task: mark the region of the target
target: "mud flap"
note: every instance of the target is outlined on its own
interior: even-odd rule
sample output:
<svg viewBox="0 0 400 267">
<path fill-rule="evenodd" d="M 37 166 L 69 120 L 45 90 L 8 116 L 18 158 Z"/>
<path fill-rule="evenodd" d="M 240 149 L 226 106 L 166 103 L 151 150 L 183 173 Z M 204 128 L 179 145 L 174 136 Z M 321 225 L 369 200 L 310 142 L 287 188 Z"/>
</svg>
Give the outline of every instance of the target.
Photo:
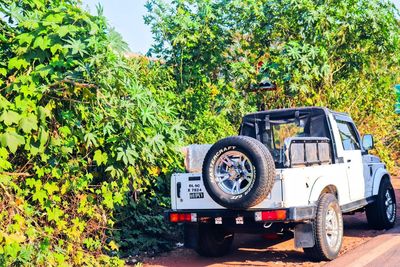
<svg viewBox="0 0 400 267">
<path fill-rule="evenodd" d="M 310 223 L 305 223 L 297 224 L 295 227 L 294 235 L 295 245 L 296 248 L 310 248 L 314 246 L 315 242 L 313 230 L 313 225 L 310 221 Z"/>
<path fill-rule="evenodd" d="M 199 232 L 199 228 L 198 224 L 187 224 L 187 222 L 184 226 L 184 246 L 185 248 L 196 249 L 198 246 Z"/>
</svg>

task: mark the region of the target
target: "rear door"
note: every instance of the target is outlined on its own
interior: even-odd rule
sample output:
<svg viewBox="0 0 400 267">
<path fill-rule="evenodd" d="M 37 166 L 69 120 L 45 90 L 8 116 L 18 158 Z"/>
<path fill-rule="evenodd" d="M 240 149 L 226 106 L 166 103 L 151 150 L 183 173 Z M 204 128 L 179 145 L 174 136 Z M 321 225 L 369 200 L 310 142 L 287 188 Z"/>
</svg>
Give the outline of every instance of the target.
<svg viewBox="0 0 400 267">
<path fill-rule="evenodd" d="M 204 186 L 201 173 L 174 173 L 171 178 L 171 208 L 174 210 L 194 210 L 217 209 L 224 209 L 226 208 L 221 206 L 212 199 L 206 190 Z M 282 201 L 282 181 L 280 177 L 280 171 L 277 169 L 277 175 L 271 192 L 265 199 L 265 200 L 250 209 L 269 209 L 281 207 Z"/>
<path fill-rule="evenodd" d="M 350 200 L 354 201 L 362 199 L 366 197 L 366 183 L 364 177 L 364 173 L 362 153 L 360 138 L 356 128 L 354 124 L 350 118 L 346 116 L 338 115 L 335 117 L 337 128 L 339 132 L 340 140 L 337 145 L 337 149 L 339 161 L 343 162 L 346 167 L 349 189 L 350 196 Z"/>
</svg>

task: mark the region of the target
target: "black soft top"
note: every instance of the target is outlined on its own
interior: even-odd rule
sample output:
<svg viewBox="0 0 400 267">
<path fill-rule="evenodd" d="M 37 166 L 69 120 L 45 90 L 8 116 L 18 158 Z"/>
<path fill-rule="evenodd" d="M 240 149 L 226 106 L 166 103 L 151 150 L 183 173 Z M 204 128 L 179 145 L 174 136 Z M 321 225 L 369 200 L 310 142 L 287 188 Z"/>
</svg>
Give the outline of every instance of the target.
<svg viewBox="0 0 400 267">
<path fill-rule="evenodd" d="M 327 115 L 333 112 L 328 109 L 323 107 L 300 107 L 298 108 L 293 108 L 269 110 L 248 114 L 243 117 L 240 134 L 243 135 L 248 135 L 257 139 L 261 139 L 259 136 L 263 128 L 267 129 L 266 124 L 275 124 L 284 123 L 303 120 L 307 121 L 305 129 L 308 137 L 326 137 L 331 139 L 331 135 L 329 129 L 329 125 Z"/>
<path fill-rule="evenodd" d="M 274 125 L 289 123 L 294 123 L 304 126 L 304 133 L 302 133 L 302 137 L 311 138 L 328 138 L 333 154 L 333 158 L 336 159 L 336 151 L 335 149 L 333 135 L 328 115 L 331 114 L 335 117 L 342 117 L 351 120 L 348 114 L 345 113 L 332 111 L 324 107 L 300 107 L 298 108 L 292 108 L 268 110 L 248 114 L 243 117 L 239 133 L 241 135 L 249 136 L 255 138 L 260 141 L 270 149 L 276 160 L 279 154 L 270 144 L 273 140 L 274 130 L 273 132 Z"/>
<path fill-rule="evenodd" d="M 249 118 L 247 119 L 256 118 L 262 118 L 268 115 L 274 118 L 279 118 L 283 119 L 291 117 L 294 117 L 296 112 L 298 111 L 301 115 L 307 113 L 307 114 L 318 115 L 319 115 L 331 113 L 333 112 L 327 108 L 323 107 L 300 107 L 296 108 L 291 108 L 277 109 L 261 111 L 244 115 L 243 119 Z"/>
</svg>

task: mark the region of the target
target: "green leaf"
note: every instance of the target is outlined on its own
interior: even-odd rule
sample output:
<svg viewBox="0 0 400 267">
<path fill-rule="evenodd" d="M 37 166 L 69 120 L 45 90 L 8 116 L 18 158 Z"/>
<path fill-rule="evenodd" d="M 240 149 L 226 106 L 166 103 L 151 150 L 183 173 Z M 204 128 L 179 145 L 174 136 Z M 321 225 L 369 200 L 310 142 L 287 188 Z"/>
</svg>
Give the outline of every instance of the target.
<svg viewBox="0 0 400 267">
<path fill-rule="evenodd" d="M 43 78 L 44 78 L 49 75 L 49 74 L 53 72 L 53 67 L 49 65 L 44 65 L 43 64 L 39 65 L 36 69 L 36 72 Z"/>
<path fill-rule="evenodd" d="M 86 47 L 86 45 L 79 40 L 71 39 L 67 42 L 70 44 L 65 47 L 72 49 L 71 53 L 74 55 L 78 53 L 79 53 L 82 57 L 84 53 L 87 53 L 85 49 Z"/>
<path fill-rule="evenodd" d="M 27 178 L 26 181 L 26 185 L 31 188 L 34 188 L 35 186 L 36 180 L 32 178 Z"/>
<path fill-rule="evenodd" d="M 67 35 L 69 32 L 68 26 L 63 26 L 59 28 L 57 32 L 57 33 L 61 38 Z"/>
<path fill-rule="evenodd" d="M 3 33 L 0 33 L 0 41 L 4 42 L 8 42 L 6 41 L 8 40 Z"/>
<path fill-rule="evenodd" d="M 47 26 L 49 25 L 62 23 L 64 16 L 63 14 L 57 13 L 55 14 L 51 14 L 46 17 L 43 23 L 43 25 Z"/>
<path fill-rule="evenodd" d="M 20 41 L 19 42 L 20 45 L 27 44 L 27 45 L 31 44 L 32 40 L 34 39 L 34 35 L 31 33 L 23 33 L 19 35 L 15 38 Z"/>
<path fill-rule="evenodd" d="M 50 47 L 51 40 L 46 36 L 42 37 L 43 36 L 40 36 L 36 38 L 32 47 L 35 48 L 39 47 L 41 50 L 45 50 Z"/>
<path fill-rule="evenodd" d="M 84 141 L 86 142 L 86 147 L 89 148 L 92 146 L 93 146 L 97 147 L 98 145 L 97 138 L 95 134 L 91 133 L 87 133 L 84 137 Z"/>
<path fill-rule="evenodd" d="M 3 121 L 6 126 L 9 126 L 13 124 L 18 124 L 19 120 L 20 122 L 21 116 L 17 112 L 11 111 L 5 111 L 0 117 L 0 121 Z"/>
<path fill-rule="evenodd" d="M 58 222 L 60 219 L 60 217 L 64 215 L 64 212 L 58 208 L 57 207 L 52 209 L 47 209 L 47 214 L 49 222 L 50 221 Z"/>
<path fill-rule="evenodd" d="M 7 159 L 9 155 L 8 151 L 3 147 L 0 147 L 0 158 Z"/>
<path fill-rule="evenodd" d="M 14 132 L 7 132 L 0 135 L 0 142 L 3 147 L 8 147 L 10 151 L 10 152 L 15 153 L 20 145 L 24 145 L 25 144 L 25 140 L 24 137 Z"/>
<path fill-rule="evenodd" d="M 0 96 L 0 109 L 5 109 L 11 105 L 11 103 L 5 98 L 1 95 Z"/>
<path fill-rule="evenodd" d="M 34 200 L 38 200 L 43 206 L 43 201 L 48 198 L 46 191 L 42 189 L 37 190 L 33 195 L 32 198 Z"/>
<path fill-rule="evenodd" d="M 44 186 L 44 188 L 48 193 L 49 195 L 53 195 L 53 193 L 59 191 L 59 189 L 56 183 L 47 182 Z"/>
<path fill-rule="evenodd" d="M 57 51 L 62 51 L 63 47 L 61 44 L 56 44 L 52 46 L 51 46 L 50 50 L 53 55 L 55 55 Z"/>
<path fill-rule="evenodd" d="M 12 166 L 10 162 L 2 158 L 0 158 L 0 170 L 8 170 L 12 168 Z"/>
<path fill-rule="evenodd" d="M 0 170 L 6 170 L 11 169 L 12 166 L 10 162 L 7 160 L 9 155 L 8 151 L 3 147 L 0 147 Z"/>
<path fill-rule="evenodd" d="M 103 154 L 101 150 L 96 150 L 93 158 L 97 163 L 99 166 L 103 164 L 105 165 L 106 164 L 108 159 L 108 155 L 104 152 Z"/>
<path fill-rule="evenodd" d="M 111 192 L 107 190 L 103 192 L 102 195 L 104 199 L 103 198 L 103 202 L 109 209 L 110 207 L 110 209 L 114 207 L 114 204 L 112 192 Z"/>
<path fill-rule="evenodd" d="M 19 129 L 22 129 L 24 133 L 29 133 L 33 130 L 37 130 L 38 128 L 37 122 L 37 118 L 34 114 L 30 114 L 26 117 L 24 117 L 20 120 L 19 125 Z"/>
<path fill-rule="evenodd" d="M 7 69 L 3 68 L 0 68 L 0 75 L 4 76 L 5 78 L 7 74 Z"/>
<path fill-rule="evenodd" d="M 45 107 L 39 106 L 38 109 L 39 117 L 41 122 L 44 123 L 46 122 L 46 118 L 49 117 L 51 117 L 51 110 L 49 110 L 49 109 Z"/>
<path fill-rule="evenodd" d="M 29 62 L 28 62 L 24 59 L 17 57 L 15 57 L 10 59 L 8 65 L 8 69 L 10 70 L 14 69 L 14 68 L 18 70 L 22 68 L 20 67 L 24 67 L 25 68 L 29 66 Z"/>
<path fill-rule="evenodd" d="M 12 179 L 12 177 L 8 175 L 6 175 L 0 174 L 0 183 L 5 184 L 3 185 L 7 185 Z"/>
<path fill-rule="evenodd" d="M 43 148 L 46 144 L 48 140 L 49 136 L 49 133 L 42 127 L 40 127 L 39 138 L 40 148 Z"/>
</svg>

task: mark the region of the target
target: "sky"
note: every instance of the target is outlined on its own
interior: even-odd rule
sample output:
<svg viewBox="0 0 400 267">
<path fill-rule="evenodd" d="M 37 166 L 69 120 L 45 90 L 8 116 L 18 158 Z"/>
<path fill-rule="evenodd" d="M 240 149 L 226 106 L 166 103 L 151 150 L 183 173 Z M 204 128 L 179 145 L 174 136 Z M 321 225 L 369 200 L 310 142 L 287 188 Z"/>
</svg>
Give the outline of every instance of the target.
<svg viewBox="0 0 400 267">
<path fill-rule="evenodd" d="M 144 6 L 147 0 L 82 0 L 84 7 L 87 7 L 92 13 L 96 13 L 96 5 L 99 3 L 104 7 L 104 14 L 107 18 L 110 25 L 114 27 L 122 35 L 124 39 L 129 45 L 131 51 L 137 53 L 146 54 L 152 43 L 152 36 L 150 27 L 144 23 L 143 17 L 147 11 Z M 400 0 L 393 0 L 396 6 L 400 9 Z"/>
<path fill-rule="evenodd" d="M 96 6 L 99 2 L 103 7 L 104 14 L 108 20 L 109 24 L 117 30 L 122 35 L 124 39 L 129 45 L 131 51 L 137 53 L 146 54 L 152 43 L 152 36 L 150 27 L 145 24 L 143 18 L 147 11 L 144 6 L 147 0 L 82 0 L 83 6 L 88 8 L 92 14 L 96 14 Z"/>
</svg>

